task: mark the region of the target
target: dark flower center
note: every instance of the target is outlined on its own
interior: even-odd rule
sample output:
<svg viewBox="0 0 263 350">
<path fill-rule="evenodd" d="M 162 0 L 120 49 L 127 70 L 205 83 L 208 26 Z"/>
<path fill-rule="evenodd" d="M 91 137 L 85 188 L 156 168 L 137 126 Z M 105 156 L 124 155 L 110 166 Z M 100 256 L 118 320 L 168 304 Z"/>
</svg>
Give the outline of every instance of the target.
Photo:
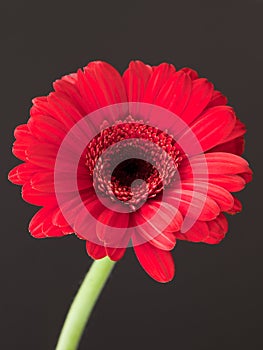
<svg viewBox="0 0 263 350">
<path fill-rule="evenodd" d="M 114 125 L 105 129 L 92 139 L 88 145 L 86 151 L 86 165 L 91 176 L 93 176 L 93 184 L 95 189 L 100 192 L 103 196 L 107 196 L 114 201 L 117 199 L 127 205 L 133 210 L 148 198 L 156 197 L 164 188 L 168 186 L 174 181 L 176 170 L 182 158 L 173 138 L 166 133 L 153 127 L 143 124 L 139 121 L 135 121 L 129 116 L 125 122 L 118 122 Z M 116 165 L 112 169 L 112 164 Z"/>
</svg>

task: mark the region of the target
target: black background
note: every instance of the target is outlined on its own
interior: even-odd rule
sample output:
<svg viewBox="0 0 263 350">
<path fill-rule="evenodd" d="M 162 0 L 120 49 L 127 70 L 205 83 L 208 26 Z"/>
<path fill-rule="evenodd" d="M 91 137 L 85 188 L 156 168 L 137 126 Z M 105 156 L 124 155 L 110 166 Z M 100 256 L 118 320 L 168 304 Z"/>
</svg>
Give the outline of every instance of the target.
<svg viewBox="0 0 263 350">
<path fill-rule="evenodd" d="M 164 61 L 172 62 L 178 67 L 191 66 L 207 77 L 228 96 L 238 115 L 248 128 L 245 157 L 249 159 L 255 174 L 254 180 L 240 196 L 244 205 L 244 211 L 236 217 L 231 217 L 229 233 L 221 245 L 213 246 L 180 242 L 174 252 L 177 268 L 177 276 L 173 282 L 166 285 L 156 283 L 144 273 L 130 250 L 117 266 L 97 306 L 83 337 L 80 349 L 148 349 L 171 348 L 183 350 L 227 349 L 263 349 L 262 326 L 263 287 L 262 276 L 262 245 L 263 241 L 261 204 L 262 188 L 262 66 L 263 0 L 215 1 L 211 0 L 102 2 L 80 1 L 17 1 L 1 3 L 1 143 L 1 249 L 1 324 L 0 349 L 44 350 L 53 349 L 70 302 L 91 262 L 86 254 L 83 242 L 72 236 L 59 239 L 38 240 L 31 238 L 27 231 L 27 224 L 37 208 L 24 203 L 20 197 L 20 188 L 10 184 L 6 178 L 7 172 L 19 162 L 11 154 L 14 126 L 26 122 L 33 97 L 47 94 L 51 89 L 51 83 L 57 78 L 87 64 L 89 60 L 101 59 L 107 61 L 123 72 L 131 59 L 139 59 L 154 65 Z"/>
</svg>

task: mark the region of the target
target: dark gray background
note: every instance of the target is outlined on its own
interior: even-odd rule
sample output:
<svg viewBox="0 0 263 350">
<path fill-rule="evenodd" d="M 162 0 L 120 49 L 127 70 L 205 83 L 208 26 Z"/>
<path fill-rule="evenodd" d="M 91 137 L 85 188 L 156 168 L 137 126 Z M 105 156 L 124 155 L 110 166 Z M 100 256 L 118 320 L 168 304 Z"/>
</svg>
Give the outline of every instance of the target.
<svg viewBox="0 0 263 350">
<path fill-rule="evenodd" d="M 231 104 L 248 127 L 246 156 L 255 172 L 254 180 L 240 196 L 244 205 L 244 211 L 236 217 L 231 217 L 229 233 L 225 240 L 217 246 L 180 242 L 174 252 L 177 268 L 177 277 L 172 283 L 165 285 L 157 284 L 142 271 L 131 249 L 117 266 L 97 306 L 83 337 L 80 349 L 150 349 L 171 348 L 183 350 L 208 350 L 263 349 L 262 326 L 263 285 L 262 280 L 262 180 L 262 30 L 263 0 L 215 1 L 211 0 L 102 2 L 80 1 L 17 1 L 1 2 L 1 143 L 1 198 L 1 326 L 0 349 L 40 350 L 53 349 L 70 302 L 91 261 L 86 255 L 83 242 L 72 236 L 61 239 L 38 240 L 31 238 L 27 231 L 27 224 L 37 209 L 23 202 L 20 196 L 20 188 L 7 183 L 6 174 L 18 161 L 10 154 L 14 127 L 27 121 L 32 96 L 48 94 L 55 79 L 84 65 L 90 60 L 101 59 L 107 61 L 123 72 L 130 59 L 141 59 L 150 64 L 157 64 L 163 61 L 174 63 L 177 67 L 191 66 L 207 77 L 228 96 Z"/>
</svg>

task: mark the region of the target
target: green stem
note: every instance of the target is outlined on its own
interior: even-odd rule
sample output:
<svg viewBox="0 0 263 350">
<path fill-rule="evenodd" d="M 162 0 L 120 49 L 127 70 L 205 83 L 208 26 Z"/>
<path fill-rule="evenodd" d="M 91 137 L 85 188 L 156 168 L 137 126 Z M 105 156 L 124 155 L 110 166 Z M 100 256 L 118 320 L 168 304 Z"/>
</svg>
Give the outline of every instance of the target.
<svg viewBox="0 0 263 350">
<path fill-rule="evenodd" d="M 56 350 L 76 350 L 79 343 L 86 324 L 98 298 L 114 266 L 115 262 L 106 257 L 102 259 L 94 261 L 83 282 L 70 308 L 63 327 L 57 345 Z"/>
</svg>

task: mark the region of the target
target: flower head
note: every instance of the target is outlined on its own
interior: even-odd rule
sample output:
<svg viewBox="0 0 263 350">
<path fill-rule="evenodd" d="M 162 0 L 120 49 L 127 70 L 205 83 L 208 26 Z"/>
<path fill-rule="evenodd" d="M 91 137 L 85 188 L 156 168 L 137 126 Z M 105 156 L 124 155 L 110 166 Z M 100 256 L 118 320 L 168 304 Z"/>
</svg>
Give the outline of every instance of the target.
<svg viewBox="0 0 263 350">
<path fill-rule="evenodd" d="M 110 65 L 104 62 L 91 62 L 82 70 L 54 82 L 54 91 L 47 96 L 34 98 L 28 122 L 16 128 L 13 154 L 24 162 L 10 172 L 9 178 L 12 182 L 23 186 L 22 197 L 28 202 L 42 207 L 32 219 L 29 226 L 30 233 L 37 238 L 56 237 L 74 233 L 80 238 L 85 240 L 88 254 L 96 260 L 108 255 L 111 260 L 120 260 L 131 241 L 138 260 L 147 273 L 157 281 L 166 282 L 173 278 L 175 270 L 171 252 L 178 240 L 216 244 L 224 238 L 228 228 L 225 213 L 234 214 L 241 210 L 241 203 L 232 193 L 242 190 L 251 179 L 252 173 L 247 163 L 243 158 L 245 126 L 236 116 L 232 108 L 227 105 L 227 99 L 204 78 L 200 78 L 194 70 L 186 68 L 177 71 L 173 65 L 164 63 L 154 67 L 136 61 L 131 63 L 122 76 Z"/>
</svg>

